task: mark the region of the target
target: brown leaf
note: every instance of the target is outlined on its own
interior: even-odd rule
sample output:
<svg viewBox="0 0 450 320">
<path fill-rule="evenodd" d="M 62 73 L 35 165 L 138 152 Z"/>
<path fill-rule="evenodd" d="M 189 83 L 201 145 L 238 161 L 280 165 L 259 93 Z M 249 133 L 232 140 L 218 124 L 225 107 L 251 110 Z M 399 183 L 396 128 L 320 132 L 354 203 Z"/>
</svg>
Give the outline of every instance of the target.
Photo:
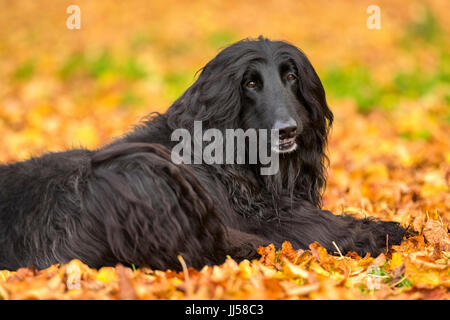
<svg viewBox="0 0 450 320">
<path fill-rule="evenodd" d="M 25 279 L 26 278 L 30 278 L 36 275 L 38 271 L 37 270 L 35 267 L 30 267 L 26 268 L 21 268 L 17 270 L 15 274 L 9 277 L 8 280 L 10 282 L 17 281 L 21 281 Z"/>
<path fill-rule="evenodd" d="M 430 219 L 426 223 L 423 230 L 423 233 L 426 239 L 429 243 L 440 247 L 440 249 L 446 251 L 450 251 L 450 239 L 448 235 L 447 231 L 443 224 L 439 221 Z"/>
<path fill-rule="evenodd" d="M 317 259 L 320 264 L 325 263 L 330 257 L 330 255 L 328 254 L 326 249 L 321 246 L 318 242 L 315 242 L 311 244 L 310 243 L 309 247 L 313 256 Z"/>
<path fill-rule="evenodd" d="M 137 296 L 135 292 L 134 287 L 129 276 L 128 272 L 126 271 L 130 270 L 126 268 L 122 265 L 120 264 L 116 266 L 116 270 L 118 278 L 119 285 L 118 298 L 122 300 L 136 300 Z"/>
<path fill-rule="evenodd" d="M 392 280 L 392 284 L 393 283 L 397 284 L 403 277 L 405 270 L 405 265 L 403 264 L 399 266 L 394 268 L 391 273 Z"/>
<path fill-rule="evenodd" d="M 275 248 L 273 244 L 271 244 L 265 247 L 260 247 L 257 249 L 257 253 L 261 255 L 260 262 L 267 266 L 275 266 L 276 252 Z"/>
<path fill-rule="evenodd" d="M 356 252 L 350 251 L 348 252 L 347 252 L 345 256 L 353 259 L 358 260 L 362 259 Z"/>
<path fill-rule="evenodd" d="M 378 257 L 374 259 L 373 264 L 377 266 L 378 267 L 379 267 L 383 266 L 386 262 L 386 257 L 382 252 Z"/>
<path fill-rule="evenodd" d="M 296 260 L 303 251 L 304 250 L 297 250 L 299 251 L 294 250 L 292 245 L 290 242 L 286 241 L 284 243 L 283 241 L 282 247 L 278 255 L 278 261 L 280 261 L 284 258 L 295 264 Z"/>
<path fill-rule="evenodd" d="M 419 233 L 423 231 L 422 230 L 424 225 L 424 219 L 422 215 L 418 215 L 420 216 L 415 217 L 412 224 L 413 230 L 419 232 Z"/>
</svg>

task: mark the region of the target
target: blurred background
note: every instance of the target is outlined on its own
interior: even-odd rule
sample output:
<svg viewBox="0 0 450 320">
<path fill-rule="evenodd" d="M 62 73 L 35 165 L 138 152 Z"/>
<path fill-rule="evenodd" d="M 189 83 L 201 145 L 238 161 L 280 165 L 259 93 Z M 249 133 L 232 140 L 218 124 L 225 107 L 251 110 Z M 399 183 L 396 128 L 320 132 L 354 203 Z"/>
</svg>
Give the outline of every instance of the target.
<svg viewBox="0 0 450 320">
<path fill-rule="evenodd" d="M 0 112 L 1 162 L 21 160 L 43 152 L 81 146 L 95 148 L 126 132 L 144 116 L 153 111 L 163 112 L 195 79 L 194 74 L 224 47 L 240 39 L 262 35 L 274 39 L 287 40 L 302 49 L 311 60 L 324 84 L 330 106 L 336 117 L 329 148 L 331 166 L 325 204 L 332 209 L 347 208 L 361 214 L 374 214 L 412 223 L 411 211 L 434 212 L 446 218 L 450 204 L 449 190 L 450 168 L 450 26 L 448 17 L 450 0 L 365 1 L 279 0 L 218 1 L 214 0 L 132 0 L 124 1 L 102 0 L 52 0 L 18 1 L 0 0 Z M 66 27 L 67 7 L 74 4 L 81 8 L 81 30 L 70 30 Z M 366 8 L 374 3 L 381 8 L 381 29 L 368 29 Z"/>
</svg>

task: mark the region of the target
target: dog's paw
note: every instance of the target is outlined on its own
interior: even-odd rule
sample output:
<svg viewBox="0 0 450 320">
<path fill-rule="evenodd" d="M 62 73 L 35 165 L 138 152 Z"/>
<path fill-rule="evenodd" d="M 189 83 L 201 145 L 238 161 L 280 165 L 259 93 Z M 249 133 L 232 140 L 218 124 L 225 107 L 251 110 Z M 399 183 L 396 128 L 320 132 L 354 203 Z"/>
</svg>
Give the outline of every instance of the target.
<svg viewBox="0 0 450 320">
<path fill-rule="evenodd" d="M 402 241 L 405 236 L 409 236 L 413 234 L 413 231 L 407 228 L 403 228 L 399 223 L 390 221 L 383 221 L 381 222 L 380 222 L 382 226 L 382 235 L 386 241 L 389 247 L 393 245 L 399 245 Z"/>
<path fill-rule="evenodd" d="M 259 237 L 259 236 L 233 229 L 228 229 L 228 238 L 230 249 L 229 255 L 235 260 L 239 262 L 245 259 L 251 260 L 260 258 L 258 252 L 257 254 L 257 249 L 261 246 L 269 245 L 269 242 Z"/>
</svg>

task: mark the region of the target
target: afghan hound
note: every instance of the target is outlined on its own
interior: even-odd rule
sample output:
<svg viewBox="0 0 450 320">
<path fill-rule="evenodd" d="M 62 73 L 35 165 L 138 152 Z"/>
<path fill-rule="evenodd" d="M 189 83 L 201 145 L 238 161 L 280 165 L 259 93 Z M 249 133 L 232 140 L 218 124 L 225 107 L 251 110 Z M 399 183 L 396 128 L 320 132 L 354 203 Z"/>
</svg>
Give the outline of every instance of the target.
<svg viewBox="0 0 450 320">
<path fill-rule="evenodd" d="M 387 235 L 390 245 L 399 244 L 408 231 L 397 223 L 370 218 L 358 219 L 350 215 L 336 215 L 321 208 L 321 195 L 326 184 L 325 173 L 327 158 L 325 152 L 328 132 L 333 120 L 320 79 L 304 53 L 290 43 L 259 38 L 242 40 L 224 49 L 202 69 L 196 81 L 162 114 L 152 114 L 130 132 L 97 150 L 77 149 L 56 153 L 0 166 L 0 269 L 13 269 L 33 265 L 39 269 L 76 258 L 94 268 L 118 263 L 162 269 L 180 269 L 179 254 L 183 257 L 187 265 L 195 268 L 222 263 L 228 254 L 237 260 L 257 258 L 257 247 L 272 243 L 278 248 L 286 239 L 296 248 L 306 248 L 316 240 L 331 253 L 335 251 L 334 242 L 342 253 L 353 251 L 362 256 L 369 252 L 373 257 L 385 249 Z M 270 149 L 279 156 L 279 170 L 274 175 L 261 175 L 261 163 L 173 163 L 172 150 L 178 143 L 172 139 L 172 133 L 179 128 L 193 133 L 195 121 L 201 121 L 203 129 L 214 129 L 223 132 L 230 129 L 259 129 L 276 130 L 279 140 Z"/>
</svg>

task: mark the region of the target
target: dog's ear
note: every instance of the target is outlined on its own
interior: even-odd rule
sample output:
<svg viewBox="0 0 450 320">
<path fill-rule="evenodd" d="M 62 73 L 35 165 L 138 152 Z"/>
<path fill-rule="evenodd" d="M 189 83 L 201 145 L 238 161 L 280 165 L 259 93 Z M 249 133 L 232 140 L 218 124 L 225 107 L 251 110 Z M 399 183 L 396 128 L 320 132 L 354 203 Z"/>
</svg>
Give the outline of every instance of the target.
<svg viewBox="0 0 450 320">
<path fill-rule="evenodd" d="M 228 66 L 222 62 L 215 61 L 217 58 L 211 61 L 202 69 L 199 77 L 195 83 L 173 104 L 169 113 L 169 125 L 176 127 L 191 128 L 194 121 L 202 121 L 204 129 L 211 126 L 215 128 L 231 128 L 238 117 L 240 111 L 241 97 L 241 93 L 239 77 L 232 66 Z"/>
<path fill-rule="evenodd" d="M 297 49 L 294 59 L 297 69 L 299 78 L 299 89 L 298 96 L 308 110 L 310 115 L 310 119 L 315 127 L 319 130 L 322 135 L 327 135 L 329 127 L 331 127 L 333 120 L 333 115 L 327 104 L 325 91 L 318 75 L 310 62 L 304 53 Z"/>
<path fill-rule="evenodd" d="M 298 49 L 290 47 L 290 55 L 294 61 L 297 69 L 299 82 L 299 89 L 297 94 L 299 99 L 308 111 L 310 123 L 301 134 L 299 138 L 299 144 L 300 172 L 297 182 L 296 180 L 297 191 L 319 208 L 322 200 L 321 194 L 326 184 L 325 172 L 328 161 L 325 151 L 329 129 L 333 121 L 333 115 L 327 104 L 324 88 L 316 72 L 304 53 Z"/>
</svg>

